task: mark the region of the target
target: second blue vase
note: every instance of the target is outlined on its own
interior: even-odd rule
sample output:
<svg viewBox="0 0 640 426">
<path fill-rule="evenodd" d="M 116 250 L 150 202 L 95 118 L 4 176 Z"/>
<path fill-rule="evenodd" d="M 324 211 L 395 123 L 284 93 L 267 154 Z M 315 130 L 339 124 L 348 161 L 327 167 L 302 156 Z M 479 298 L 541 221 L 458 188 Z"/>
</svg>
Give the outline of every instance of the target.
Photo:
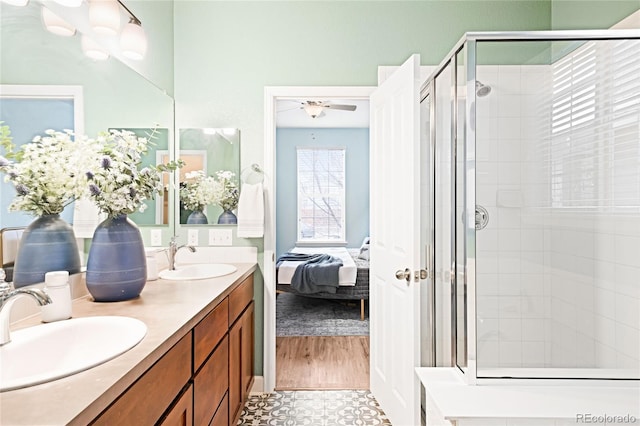
<svg viewBox="0 0 640 426">
<path fill-rule="evenodd" d="M 144 245 L 139 229 L 125 214 L 116 217 L 106 219 L 95 230 L 89 253 L 87 265 L 86 282 L 89 293 L 93 296 L 96 302 L 111 302 L 128 300 L 138 297 L 146 283 L 147 272 Z"/>
</svg>

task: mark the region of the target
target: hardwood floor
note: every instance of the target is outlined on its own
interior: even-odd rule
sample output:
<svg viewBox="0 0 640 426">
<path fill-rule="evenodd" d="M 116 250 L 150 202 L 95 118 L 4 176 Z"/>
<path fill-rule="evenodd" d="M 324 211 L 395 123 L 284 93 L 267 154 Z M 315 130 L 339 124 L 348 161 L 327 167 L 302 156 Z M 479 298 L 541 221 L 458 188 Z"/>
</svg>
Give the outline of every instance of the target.
<svg viewBox="0 0 640 426">
<path fill-rule="evenodd" d="M 276 337 L 276 388 L 280 390 L 293 390 L 369 389 L 369 336 L 290 336 L 290 337 Z"/>
</svg>

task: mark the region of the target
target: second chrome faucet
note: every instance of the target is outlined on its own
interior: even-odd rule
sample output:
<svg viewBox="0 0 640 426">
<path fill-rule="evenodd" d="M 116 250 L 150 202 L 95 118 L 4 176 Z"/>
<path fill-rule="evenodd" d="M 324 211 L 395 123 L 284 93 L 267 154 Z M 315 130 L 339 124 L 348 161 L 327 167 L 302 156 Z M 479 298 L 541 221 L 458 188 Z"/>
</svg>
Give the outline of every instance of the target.
<svg viewBox="0 0 640 426">
<path fill-rule="evenodd" d="M 187 248 L 192 252 L 196 252 L 196 247 L 189 245 L 178 245 L 175 235 L 171 239 L 168 250 L 169 270 L 175 270 L 175 258 L 178 251 L 183 248 Z"/>
</svg>

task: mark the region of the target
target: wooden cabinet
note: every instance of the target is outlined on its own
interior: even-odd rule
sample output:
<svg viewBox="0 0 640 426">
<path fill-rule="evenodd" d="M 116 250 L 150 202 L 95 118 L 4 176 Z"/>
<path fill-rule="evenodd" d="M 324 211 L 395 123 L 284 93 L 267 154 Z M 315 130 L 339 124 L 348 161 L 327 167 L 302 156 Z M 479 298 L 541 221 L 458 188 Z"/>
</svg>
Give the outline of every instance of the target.
<svg viewBox="0 0 640 426">
<path fill-rule="evenodd" d="M 193 385 L 189 385 L 182 395 L 169 410 L 159 424 L 161 426 L 193 426 Z"/>
<path fill-rule="evenodd" d="M 229 339 L 226 334 L 222 341 L 194 378 L 194 423 L 197 425 L 207 425 L 213 418 L 217 408 L 224 397 L 228 390 L 229 352 Z"/>
<path fill-rule="evenodd" d="M 122 424 L 124 418 L 128 424 L 148 425 L 156 423 L 188 383 L 192 375 L 191 371 L 192 355 L 192 335 L 190 331 L 165 354 L 107 409 L 91 423 L 95 425 L 107 425 Z"/>
<path fill-rule="evenodd" d="M 244 304 L 242 310 L 236 309 L 239 313 L 229 330 L 229 425 L 235 425 L 241 413 L 243 405 L 247 398 L 253 382 L 254 348 L 254 303 L 251 299 L 253 294 L 253 282 L 246 280 L 230 296 L 230 306 L 236 291 L 236 306 Z M 248 293 L 247 288 L 251 289 L 251 297 L 247 297 Z M 230 316 L 232 311 L 230 308 Z"/>
<path fill-rule="evenodd" d="M 109 407 L 93 421 L 93 425 L 133 424 L 140 425 L 186 426 L 197 425 L 225 426 L 236 423 L 250 390 L 253 380 L 254 348 L 254 323 L 253 274 L 237 286 L 157 362 Z"/>
</svg>

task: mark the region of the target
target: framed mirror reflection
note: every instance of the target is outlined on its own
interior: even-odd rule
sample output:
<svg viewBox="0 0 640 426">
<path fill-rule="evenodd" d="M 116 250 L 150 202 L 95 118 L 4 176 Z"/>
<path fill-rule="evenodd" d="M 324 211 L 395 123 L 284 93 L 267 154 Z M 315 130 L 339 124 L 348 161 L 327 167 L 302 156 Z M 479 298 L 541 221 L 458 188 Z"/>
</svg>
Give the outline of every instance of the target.
<svg viewBox="0 0 640 426">
<path fill-rule="evenodd" d="M 49 129 L 60 131 L 70 129 L 77 133 L 93 137 L 110 129 L 129 130 L 144 138 L 153 133 L 149 151 L 143 160 L 145 164 L 158 164 L 163 155 L 172 160 L 174 149 L 174 102 L 165 89 L 159 87 L 115 57 L 100 61 L 92 60 L 83 54 L 80 44 L 81 31 L 69 37 L 58 36 L 46 30 L 41 21 L 42 3 L 30 1 L 25 7 L 16 7 L 0 2 L 0 36 L 2 43 L 0 54 L 0 82 L 3 88 L 20 88 L 22 94 L 14 91 L 8 96 L 4 89 L 0 89 L 0 120 L 10 127 L 14 142 L 18 148 Z M 145 211 L 133 213 L 130 218 L 139 226 L 173 228 L 175 210 L 170 207 L 176 203 L 175 189 L 169 186 L 171 176 L 167 175 L 164 182 L 165 190 L 154 200 L 147 200 Z M 8 213 L 6 207 L 15 194 L 14 188 L 3 186 L 0 190 L 1 205 L 0 228 L 11 226 L 25 226 L 34 218 L 19 212 Z M 78 88 L 81 98 L 60 97 L 54 98 L 47 94 L 45 98 L 34 89 L 43 88 Z M 67 206 L 61 216 L 69 222 L 74 222 L 74 204 Z M 167 240 L 175 232 L 170 228 L 162 237 Z"/>
<path fill-rule="evenodd" d="M 178 157 L 185 162 L 180 171 L 179 188 L 179 224 L 187 226 L 212 225 L 233 225 L 237 223 L 235 215 L 237 207 L 240 185 L 240 129 L 228 128 L 188 128 L 179 130 L 179 150 Z"/>
</svg>

